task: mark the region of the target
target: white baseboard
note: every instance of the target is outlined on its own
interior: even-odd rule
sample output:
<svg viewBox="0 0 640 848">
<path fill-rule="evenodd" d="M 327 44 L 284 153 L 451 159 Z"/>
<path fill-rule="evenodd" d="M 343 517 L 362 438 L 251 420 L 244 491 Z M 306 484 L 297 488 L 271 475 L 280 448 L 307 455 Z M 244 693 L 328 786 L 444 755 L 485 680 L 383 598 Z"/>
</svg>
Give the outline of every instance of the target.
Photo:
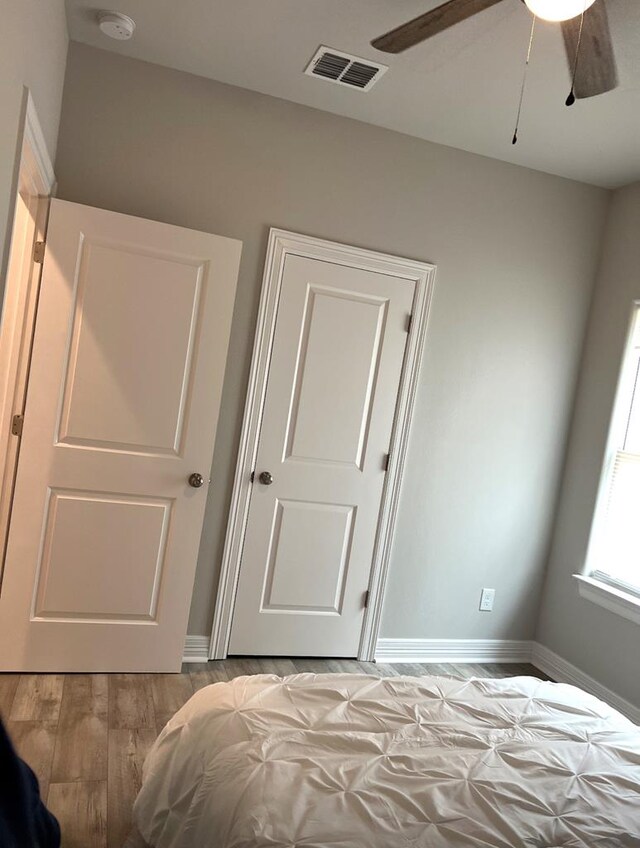
<svg viewBox="0 0 640 848">
<path fill-rule="evenodd" d="M 183 663 L 194 663 L 207 662 L 209 659 L 209 648 L 210 642 L 209 637 L 205 636 L 191 635 L 187 635 L 185 639 L 184 654 L 182 659 Z"/>
<path fill-rule="evenodd" d="M 519 663 L 531 661 L 532 643 L 528 641 L 489 639 L 398 639 L 382 638 L 378 640 L 375 655 L 376 661 L 388 663 L 394 662 L 447 663 L 481 663 L 486 662 Z"/>
<path fill-rule="evenodd" d="M 532 646 L 531 660 L 532 664 L 556 681 L 571 684 L 580 688 L 607 703 L 635 723 L 640 725 L 640 709 L 599 683 L 593 678 L 540 643 L 534 642 Z"/>
</svg>

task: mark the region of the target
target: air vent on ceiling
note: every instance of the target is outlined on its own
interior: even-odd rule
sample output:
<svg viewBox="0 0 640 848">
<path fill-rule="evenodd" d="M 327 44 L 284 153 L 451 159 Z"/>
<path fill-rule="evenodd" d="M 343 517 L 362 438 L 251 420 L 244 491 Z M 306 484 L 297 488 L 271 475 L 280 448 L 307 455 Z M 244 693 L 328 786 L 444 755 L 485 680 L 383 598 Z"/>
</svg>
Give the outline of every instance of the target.
<svg viewBox="0 0 640 848">
<path fill-rule="evenodd" d="M 305 70 L 305 74 L 321 78 L 335 83 L 364 91 L 368 91 L 388 69 L 388 66 L 360 58 L 334 49 L 321 46 L 311 60 Z"/>
</svg>

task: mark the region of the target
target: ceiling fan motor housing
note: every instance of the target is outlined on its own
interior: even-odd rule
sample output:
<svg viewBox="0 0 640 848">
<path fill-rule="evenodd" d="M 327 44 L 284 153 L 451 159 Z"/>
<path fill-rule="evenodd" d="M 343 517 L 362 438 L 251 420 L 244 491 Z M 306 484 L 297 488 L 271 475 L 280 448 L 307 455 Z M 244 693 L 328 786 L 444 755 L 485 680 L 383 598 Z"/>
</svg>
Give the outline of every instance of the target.
<svg viewBox="0 0 640 848">
<path fill-rule="evenodd" d="M 569 20 L 580 15 L 588 9 L 596 0 L 524 0 L 527 6 L 534 15 L 545 20 L 559 22 Z"/>
</svg>

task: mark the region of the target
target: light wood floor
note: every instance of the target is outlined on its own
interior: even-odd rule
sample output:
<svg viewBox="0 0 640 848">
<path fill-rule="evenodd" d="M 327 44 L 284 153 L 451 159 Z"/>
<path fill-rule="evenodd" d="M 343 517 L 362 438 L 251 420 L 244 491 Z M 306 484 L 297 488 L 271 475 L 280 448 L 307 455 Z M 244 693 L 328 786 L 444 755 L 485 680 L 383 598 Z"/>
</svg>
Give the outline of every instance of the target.
<svg viewBox="0 0 640 848">
<path fill-rule="evenodd" d="M 363 672 L 379 676 L 439 674 L 459 676 L 504 677 L 518 675 L 545 676 L 531 665 L 385 665 L 344 660 L 231 659 L 224 661 L 184 666 L 182 674 L 0 674 L 0 712 L 21 756 L 30 764 L 39 778 L 43 797 L 60 822 L 63 835 L 63 848 L 121 848 L 130 830 L 132 805 L 140 785 L 141 768 L 148 750 L 165 723 L 195 691 L 209 684 L 247 674 L 272 673 L 283 675 L 305 671 L 318 672 Z"/>
</svg>

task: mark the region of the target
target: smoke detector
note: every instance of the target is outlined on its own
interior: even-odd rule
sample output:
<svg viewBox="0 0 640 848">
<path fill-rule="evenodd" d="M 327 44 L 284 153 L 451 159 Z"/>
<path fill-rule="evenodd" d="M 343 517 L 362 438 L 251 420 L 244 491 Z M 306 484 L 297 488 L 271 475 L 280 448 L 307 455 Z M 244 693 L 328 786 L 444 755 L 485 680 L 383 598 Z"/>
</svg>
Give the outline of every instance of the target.
<svg viewBox="0 0 640 848">
<path fill-rule="evenodd" d="M 98 14 L 98 24 L 102 33 L 113 39 L 120 40 L 128 40 L 133 36 L 136 26 L 134 20 L 127 16 L 121 13 L 103 11 Z"/>
</svg>

